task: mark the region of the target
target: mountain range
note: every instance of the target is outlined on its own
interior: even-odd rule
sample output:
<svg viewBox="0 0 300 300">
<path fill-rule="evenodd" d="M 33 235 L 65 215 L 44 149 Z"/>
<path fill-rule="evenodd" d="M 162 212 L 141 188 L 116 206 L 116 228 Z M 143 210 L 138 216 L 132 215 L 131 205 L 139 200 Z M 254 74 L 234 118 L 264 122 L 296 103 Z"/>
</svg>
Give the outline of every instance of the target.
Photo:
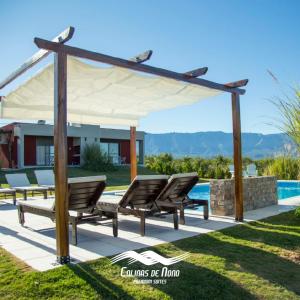
<svg viewBox="0 0 300 300">
<path fill-rule="evenodd" d="M 163 133 L 155 134 L 147 133 L 145 137 L 145 155 L 156 155 L 162 153 L 169 153 L 176 157 L 191 156 L 212 157 L 218 155 L 228 156 L 228 157 L 233 155 L 233 148 L 232 133 L 218 132 L 197 132 L 193 133 Z M 288 153 L 296 156 L 296 148 L 294 144 L 288 136 L 282 133 L 274 134 L 246 133 L 242 133 L 242 146 L 243 156 L 250 157 L 256 159 L 267 157 L 274 157 Z"/>
</svg>

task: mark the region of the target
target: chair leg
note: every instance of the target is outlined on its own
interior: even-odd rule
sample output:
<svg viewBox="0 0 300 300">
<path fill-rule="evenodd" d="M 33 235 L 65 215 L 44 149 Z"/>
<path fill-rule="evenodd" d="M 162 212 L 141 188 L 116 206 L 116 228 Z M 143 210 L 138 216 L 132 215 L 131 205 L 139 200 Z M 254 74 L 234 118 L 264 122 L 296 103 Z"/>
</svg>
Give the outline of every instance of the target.
<svg viewBox="0 0 300 300">
<path fill-rule="evenodd" d="M 206 221 L 209 217 L 209 213 L 208 204 L 204 205 L 203 210 L 204 218 Z"/>
<path fill-rule="evenodd" d="M 44 199 L 47 199 L 47 191 L 46 189 L 43 193 L 44 195 Z"/>
<path fill-rule="evenodd" d="M 72 222 L 72 243 L 73 245 L 77 245 L 77 224 L 75 220 Z"/>
<path fill-rule="evenodd" d="M 16 193 L 14 193 L 12 194 L 13 200 L 13 204 L 16 205 Z"/>
<path fill-rule="evenodd" d="M 24 200 L 27 200 L 27 193 L 26 189 L 23 193 L 23 196 Z"/>
<path fill-rule="evenodd" d="M 178 217 L 177 210 L 176 207 L 173 213 L 174 228 L 176 230 L 178 230 L 179 225 L 178 224 Z"/>
<path fill-rule="evenodd" d="M 118 214 L 116 213 L 114 213 L 113 220 L 113 236 L 116 237 L 118 236 Z"/>
<path fill-rule="evenodd" d="M 180 213 L 180 224 L 183 225 L 185 224 L 185 220 L 184 209 L 183 205 L 182 207 L 181 205 L 179 209 Z"/>
<path fill-rule="evenodd" d="M 19 204 L 18 209 L 18 214 L 19 222 L 23 227 L 25 222 L 24 211 L 23 213 L 22 208 Z"/>
<path fill-rule="evenodd" d="M 143 211 L 140 216 L 140 232 L 141 236 L 144 236 L 145 234 L 145 214 Z"/>
</svg>

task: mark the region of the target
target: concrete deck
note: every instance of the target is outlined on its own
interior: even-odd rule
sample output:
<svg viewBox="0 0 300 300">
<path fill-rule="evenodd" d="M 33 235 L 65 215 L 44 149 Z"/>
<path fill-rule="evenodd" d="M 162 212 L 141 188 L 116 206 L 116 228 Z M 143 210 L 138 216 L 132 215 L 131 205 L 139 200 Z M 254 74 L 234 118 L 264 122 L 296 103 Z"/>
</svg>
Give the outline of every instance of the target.
<svg viewBox="0 0 300 300">
<path fill-rule="evenodd" d="M 96 259 L 105 256 L 114 255 L 125 251 L 137 249 L 177 240 L 233 226 L 237 224 L 232 217 L 211 216 L 207 221 L 203 219 L 202 214 L 189 209 L 186 213 L 186 225 L 181 225 L 177 231 L 173 229 L 173 225 L 172 216 L 146 219 L 146 236 L 142 237 L 139 233 L 139 220 L 133 217 L 120 215 L 119 222 L 119 237 L 115 238 L 112 235 L 112 225 L 110 221 L 100 224 L 83 224 L 78 226 L 78 246 L 70 246 L 70 254 L 74 262 L 82 262 Z M 36 270 L 43 271 L 60 266 L 56 263 L 55 246 L 55 232 L 54 223 L 47 218 L 25 213 L 25 227 L 20 226 L 18 222 L 17 210 L 8 199 L 0 202 L 0 246 L 17 257 Z M 294 197 L 280 202 L 280 204 L 248 212 L 245 213 L 245 221 L 257 220 L 284 212 L 293 209 L 300 204 L 300 197 Z"/>
</svg>

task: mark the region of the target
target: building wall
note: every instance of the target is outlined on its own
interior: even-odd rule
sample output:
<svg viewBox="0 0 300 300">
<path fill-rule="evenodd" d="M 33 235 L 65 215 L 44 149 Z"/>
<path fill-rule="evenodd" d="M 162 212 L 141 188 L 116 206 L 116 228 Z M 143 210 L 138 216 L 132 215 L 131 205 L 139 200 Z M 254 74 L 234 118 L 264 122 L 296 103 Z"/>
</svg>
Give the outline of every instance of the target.
<svg viewBox="0 0 300 300">
<path fill-rule="evenodd" d="M 1 167 L 4 168 L 9 168 L 9 158 L 10 156 L 9 151 L 9 147 L 8 143 L 2 143 L 4 144 L 0 144 L 0 155 Z M 17 148 L 18 141 L 18 137 L 16 136 L 12 137 L 14 138 L 13 142 L 11 146 L 11 160 L 12 166 L 13 168 L 17 167 L 18 161 L 18 146 Z M 2 127 L 1 128 L 2 130 L 6 132 L 10 132 L 14 133 L 14 124 L 9 124 Z"/>
<path fill-rule="evenodd" d="M 0 144 L 0 159 L 1 163 L 0 167 L 3 168 L 9 168 L 9 149 L 8 144 Z M 17 144 L 18 142 L 16 136 L 12 145 L 12 154 L 11 152 L 12 160 L 12 167 L 15 168 L 17 167 L 18 161 L 18 152 Z"/>
<path fill-rule="evenodd" d="M 126 141 L 120 141 L 120 154 L 121 158 L 125 157 L 125 163 L 128 164 L 130 163 L 130 141 L 124 140 Z"/>
<path fill-rule="evenodd" d="M 24 166 L 32 166 L 36 165 L 36 136 L 25 135 L 24 138 Z"/>
<path fill-rule="evenodd" d="M 68 163 L 71 164 L 78 162 L 83 162 L 81 155 L 85 145 L 95 143 L 95 142 L 100 144 L 100 139 L 118 140 L 120 147 L 120 156 L 126 157 L 126 163 L 130 163 L 130 143 L 129 145 L 130 134 L 129 130 L 116 129 L 100 128 L 100 126 L 88 125 L 83 125 L 79 126 L 68 126 L 67 131 L 68 137 Z M 35 165 L 36 163 L 36 151 L 32 149 L 36 147 L 36 143 L 33 138 L 29 138 L 28 136 L 34 137 L 41 136 L 53 136 L 53 125 L 45 124 L 21 123 L 15 123 L 10 125 L 14 128 L 14 135 L 18 137 L 16 148 L 17 157 L 16 161 L 18 168 L 23 168 L 24 166 Z M 143 163 L 144 153 L 144 132 L 136 131 L 137 138 L 140 142 L 140 155 Z M 75 157 L 75 153 L 80 146 L 80 156 Z M 74 146 L 74 141 L 76 141 L 76 146 Z"/>
<path fill-rule="evenodd" d="M 278 204 L 277 189 L 277 181 L 275 176 L 265 176 L 263 177 L 247 177 L 243 178 L 243 185 L 244 211 L 247 211 L 265 207 Z M 226 179 L 222 180 L 210 180 L 210 203 L 211 209 L 213 214 L 220 215 L 233 215 L 235 211 L 235 206 L 234 179 Z"/>
</svg>

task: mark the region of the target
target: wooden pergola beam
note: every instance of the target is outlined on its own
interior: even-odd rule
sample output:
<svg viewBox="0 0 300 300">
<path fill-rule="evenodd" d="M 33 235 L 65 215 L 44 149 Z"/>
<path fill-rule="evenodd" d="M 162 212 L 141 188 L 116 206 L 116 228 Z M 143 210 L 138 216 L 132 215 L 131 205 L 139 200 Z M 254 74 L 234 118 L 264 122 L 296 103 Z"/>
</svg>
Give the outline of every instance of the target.
<svg viewBox="0 0 300 300">
<path fill-rule="evenodd" d="M 190 71 L 184 73 L 182 73 L 186 76 L 190 78 L 196 78 L 202 76 L 206 74 L 208 70 L 208 67 L 203 67 L 201 68 L 200 68 Z"/>
<path fill-rule="evenodd" d="M 132 182 L 137 175 L 137 164 L 136 147 L 136 127 L 131 126 L 130 129 L 130 161 L 131 169 L 130 167 L 131 173 L 131 180 Z"/>
<path fill-rule="evenodd" d="M 18 68 L 0 83 L 0 89 L 4 88 L 5 86 L 21 75 L 26 71 L 31 68 L 35 65 L 40 61 L 46 57 L 51 53 L 49 50 L 41 49 L 31 57 L 27 60 Z M 52 42 L 59 43 L 64 43 L 71 39 L 73 35 L 75 30 L 74 27 L 69 27 L 61 33 L 52 40 Z"/>
<path fill-rule="evenodd" d="M 233 129 L 234 163 L 234 179 L 235 185 L 234 183 L 235 189 L 235 221 L 243 221 L 243 189 L 242 166 L 242 152 L 241 129 L 240 106 L 239 94 L 232 93 L 232 113 Z"/>
<path fill-rule="evenodd" d="M 236 88 L 243 87 L 247 85 L 249 81 L 248 79 L 244 79 L 244 80 L 235 81 L 235 82 L 226 83 L 225 86 L 232 88 Z"/>
<path fill-rule="evenodd" d="M 55 54 L 54 75 L 54 161 L 55 183 L 55 208 L 56 230 L 56 242 L 57 260 L 60 264 L 64 264 L 70 262 L 69 250 L 68 209 L 68 197 L 67 154 L 67 55 L 63 52 L 60 51 Z"/>
<path fill-rule="evenodd" d="M 151 50 L 147 50 L 149 51 L 146 51 L 130 59 L 129 60 L 136 63 L 142 63 L 150 59 L 153 53 L 153 51 Z"/>
<path fill-rule="evenodd" d="M 144 64 L 136 63 L 132 61 L 111 56 L 75 47 L 64 45 L 35 37 L 34 41 L 36 45 L 40 48 L 55 52 L 62 51 L 69 55 L 70 55 L 95 61 L 129 69 L 155 75 L 173 79 L 190 83 L 202 86 L 209 88 L 231 93 L 244 94 L 246 90 L 242 89 L 229 87 L 222 84 L 217 83 L 203 79 L 199 78 L 188 77 L 184 74 Z"/>
</svg>

